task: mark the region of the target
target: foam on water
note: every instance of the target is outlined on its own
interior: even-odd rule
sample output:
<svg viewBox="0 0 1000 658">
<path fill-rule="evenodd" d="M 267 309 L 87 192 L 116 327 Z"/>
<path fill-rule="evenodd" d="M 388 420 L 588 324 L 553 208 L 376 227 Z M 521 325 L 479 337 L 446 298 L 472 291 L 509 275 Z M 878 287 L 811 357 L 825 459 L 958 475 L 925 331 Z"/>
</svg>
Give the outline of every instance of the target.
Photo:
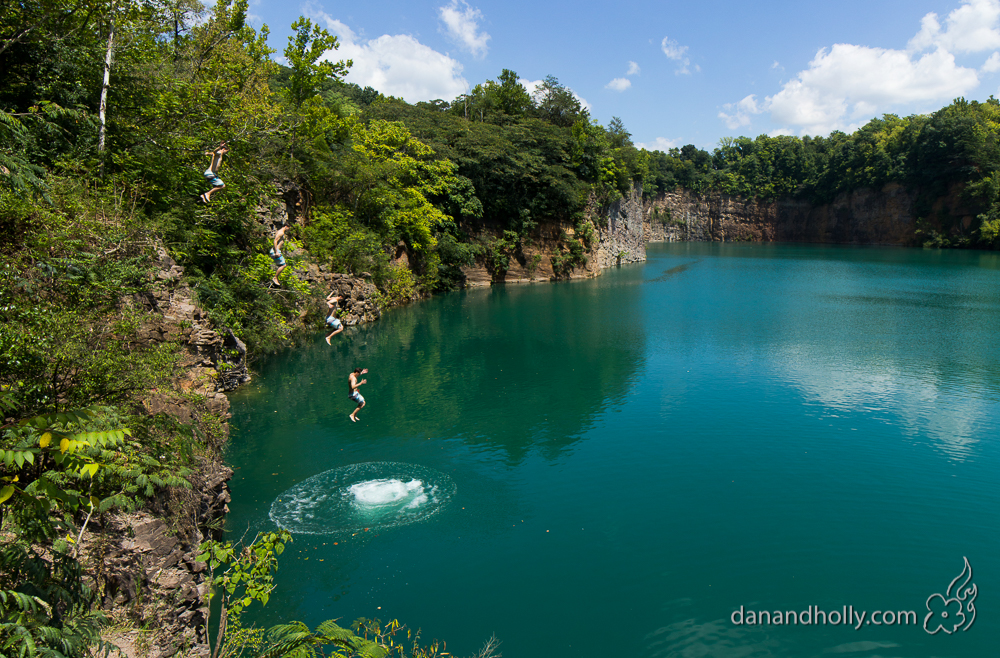
<svg viewBox="0 0 1000 658">
<path fill-rule="evenodd" d="M 395 503 L 408 498 L 421 498 L 426 501 L 423 484 L 420 480 L 415 479 L 405 483 L 397 479 L 385 479 L 363 482 L 350 486 L 348 490 L 354 497 L 355 503 L 365 506 L 378 506 Z"/>
<path fill-rule="evenodd" d="M 296 534 L 333 534 L 358 531 L 364 528 L 371 530 L 387 528 L 421 521 L 440 511 L 455 493 L 455 483 L 445 474 L 417 465 L 389 462 L 368 462 L 334 469 L 311 477 L 285 491 L 272 503 L 269 515 L 273 523 Z"/>
</svg>

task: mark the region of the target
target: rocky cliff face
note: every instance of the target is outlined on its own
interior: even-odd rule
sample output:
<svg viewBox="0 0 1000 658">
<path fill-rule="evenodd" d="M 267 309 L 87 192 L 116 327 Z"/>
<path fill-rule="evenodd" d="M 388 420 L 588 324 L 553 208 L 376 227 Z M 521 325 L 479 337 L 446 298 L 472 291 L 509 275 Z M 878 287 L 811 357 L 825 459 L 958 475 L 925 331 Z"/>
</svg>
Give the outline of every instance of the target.
<svg viewBox="0 0 1000 658">
<path fill-rule="evenodd" d="M 164 493 L 151 510 L 125 514 L 106 514 L 91 522 L 84 538 L 82 560 L 88 567 L 113 621 L 120 622 L 122 629 L 105 637 L 121 648 L 129 658 L 163 658 L 178 655 L 194 658 L 205 658 L 210 655 L 206 626 L 209 616 L 208 597 L 209 586 L 205 579 L 206 564 L 196 561 L 199 544 L 212 536 L 211 527 L 220 523 L 226 512 L 230 498 L 226 483 L 233 472 L 216 460 L 204 460 L 191 479 L 192 489 Z M 142 620 L 142 627 L 137 624 L 128 618 Z"/>
<path fill-rule="evenodd" d="M 309 264 L 306 270 L 301 276 L 306 282 L 324 292 L 324 294 L 335 293 L 342 298 L 338 304 L 337 315 L 346 327 L 374 321 L 380 318 L 381 312 L 376 300 L 377 288 L 371 280 L 371 275 L 363 272 L 361 276 L 353 277 L 345 274 L 328 272 L 325 267 Z M 305 319 L 309 309 L 303 309 L 301 319 Z M 328 310 L 325 306 L 321 309 L 325 315 Z"/>
<path fill-rule="evenodd" d="M 644 233 L 642 191 L 637 185 L 628 197 L 602 207 L 592 195 L 585 212 L 585 218 L 594 226 L 593 235 L 581 235 L 576 226 L 555 222 L 541 223 L 529 239 L 523 240 L 516 252 L 510 255 L 508 268 L 499 270 L 481 259 L 474 265 L 462 268 L 468 286 L 489 285 L 493 283 L 516 283 L 565 279 L 587 278 L 600 275 L 603 269 L 623 264 L 646 261 L 645 244 L 648 240 Z M 577 263 L 568 271 L 560 263 L 570 255 L 574 242 L 584 247 L 585 263 Z M 483 230 L 481 237 L 487 239 L 491 236 L 491 231 Z"/>
<path fill-rule="evenodd" d="M 511 253 L 507 254 L 507 268 L 498 267 L 486 257 L 480 257 L 474 265 L 462 267 L 462 272 L 465 277 L 464 285 L 470 287 L 486 286 L 496 283 L 523 283 L 555 280 L 561 276 L 556 269 L 554 259 L 567 254 L 570 241 L 578 240 L 575 227 L 570 224 L 556 223 L 543 223 Z M 574 270 L 566 278 L 583 278 L 595 275 L 595 268 L 589 261 L 586 265 Z M 483 229 L 479 236 L 481 240 L 488 241 L 493 236 L 491 230 Z"/>
<path fill-rule="evenodd" d="M 645 205 L 646 232 L 651 241 L 689 240 L 696 241 L 777 241 L 856 244 L 909 245 L 915 240 L 914 195 L 895 182 L 880 190 L 862 189 L 838 196 L 831 204 L 815 206 L 803 201 L 787 200 L 764 202 L 717 194 L 697 195 L 686 190 L 662 194 Z"/>
<path fill-rule="evenodd" d="M 643 231 L 644 211 L 641 186 L 634 186 L 630 195 L 615 202 L 606 208 L 600 208 L 592 198 L 587 213 L 597 228 L 599 240 L 592 256 L 598 272 L 605 268 L 629 263 L 642 262 L 646 260 L 645 244 L 647 240 Z"/>
<path fill-rule="evenodd" d="M 141 409 L 149 415 L 166 414 L 189 426 L 206 445 L 208 454 L 199 458 L 190 480 L 193 488 L 164 491 L 142 511 L 131 513 L 108 513 L 91 520 L 83 537 L 81 556 L 105 607 L 123 630 L 106 637 L 124 650 L 127 658 L 208 657 L 209 645 L 205 630 L 209 615 L 205 564 L 194 561 L 201 543 L 217 534 L 230 500 L 227 483 L 233 472 L 222 463 L 221 453 L 228 436 L 229 401 L 225 393 L 250 380 L 246 362 L 247 348 L 230 330 L 219 334 L 197 303 L 195 292 L 181 279 L 184 271 L 162 248 L 157 251 L 157 271 L 146 292 L 132 300 L 146 312 L 140 335 L 145 343 L 175 343 L 179 348 L 172 385 L 149 393 Z M 310 263 L 298 276 L 321 291 L 339 294 L 338 315 L 347 327 L 379 319 L 380 315 L 371 276 L 349 277 Z M 305 323 L 327 315 L 329 309 L 320 300 L 305 298 L 299 319 Z"/>
</svg>

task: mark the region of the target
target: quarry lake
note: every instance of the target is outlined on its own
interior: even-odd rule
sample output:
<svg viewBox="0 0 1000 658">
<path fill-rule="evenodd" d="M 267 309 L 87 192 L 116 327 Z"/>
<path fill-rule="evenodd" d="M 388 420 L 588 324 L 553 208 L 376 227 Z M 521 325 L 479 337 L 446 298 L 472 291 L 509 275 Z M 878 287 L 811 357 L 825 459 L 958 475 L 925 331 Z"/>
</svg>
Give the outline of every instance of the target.
<svg viewBox="0 0 1000 658">
<path fill-rule="evenodd" d="M 701 656 L 967 657 L 993 655 L 1000 630 L 1000 257 L 997 253 L 806 245 L 673 243 L 648 246 L 648 260 L 586 281 L 503 286 L 452 293 L 389 312 L 374 325 L 345 330 L 328 346 L 322 338 L 259 363 L 256 381 L 232 395 L 230 538 L 286 526 L 296 537 L 280 559 L 276 590 L 268 605 L 247 616 L 259 626 L 299 619 L 313 626 L 326 619 L 399 619 L 458 656 L 472 655 L 495 632 L 505 658 Z M 354 367 L 369 368 L 358 424 L 348 420 L 347 376 Z"/>
</svg>

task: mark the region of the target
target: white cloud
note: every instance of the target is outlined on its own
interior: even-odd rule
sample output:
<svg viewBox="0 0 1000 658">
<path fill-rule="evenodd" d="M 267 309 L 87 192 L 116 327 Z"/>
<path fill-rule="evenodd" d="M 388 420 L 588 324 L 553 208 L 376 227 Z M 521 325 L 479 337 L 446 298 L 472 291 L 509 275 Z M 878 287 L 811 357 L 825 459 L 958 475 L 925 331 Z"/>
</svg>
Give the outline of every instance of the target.
<svg viewBox="0 0 1000 658">
<path fill-rule="evenodd" d="M 519 79 L 518 82 L 523 86 L 529 94 L 534 100 L 543 82 L 541 79 L 532 81 L 525 79 Z M 589 112 L 591 109 L 591 105 L 582 97 L 569 87 L 566 87 L 577 101 L 579 101 L 583 109 Z"/>
<path fill-rule="evenodd" d="M 966 0 L 946 17 L 943 28 L 935 13 L 924 15 L 919 32 L 910 40 L 907 51 L 841 43 L 820 49 L 805 70 L 799 72 L 776 93 L 760 101 L 751 96 L 728 106 L 718 115 L 730 129 L 748 125 L 752 114 L 769 111 L 773 121 L 782 126 L 782 131 L 794 130 L 802 134 L 827 134 L 834 129 L 848 131 L 885 112 L 900 109 L 910 112 L 933 103 L 942 103 L 967 94 L 980 84 L 977 70 L 957 64 L 954 54 L 1000 49 L 1000 0 Z M 993 52 L 980 69 L 987 73 L 1000 71 L 1000 52 Z"/>
<path fill-rule="evenodd" d="M 664 37 L 661 43 L 661 48 L 666 56 L 670 59 L 675 60 L 682 60 L 688 48 L 687 46 L 680 46 L 678 42 L 672 40 L 668 37 Z"/>
<path fill-rule="evenodd" d="M 642 143 L 636 142 L 634 145 L 641 149 L 645 149 L 648 151 L 657 151 L 667 152 L 669 149 L 678 147 L 681 143 L 681 139 L 669 139 L 662 137 L 657 137 L 653 142 L 647 143 Z"/>
<path fill-rule="evenodd" d="M 519 77 L 518 81 L 526 90 L 530 96 L 534 97 L 539 90 L 543 82 L 541 79 L 533 81 L 530 81 Z"/>
<path fill-rule="evenodd" d="M 479 25 L 482 15 L 479 9 L 471 7 L 463 0 L 452 0 L 450 4 L 438 8 L 439 17 L 445 25 L 447 35 L 474 56 L 481 59 L 486 55 L 488 48 L 487 43 L 491 38 L 489 34 L 480 30 Z"/>
<path fill-rule="evenodd" d="M 605 88 L 614 90 L 619 92 L 623 92 L 627 89 L 631 87 L 631 81 L 626 78 L 615 78 L 608 83 Z"/>
<path fill-rule="evenodd" d="M 627 77 L 620 77 L 611 80 L 605 87 L 607 89 L 611 89 L 619 92 L 623 92 L 631 87 L 632 83 Z M 640 71 L 639 65 L 633 61 L 629 61 L 628 69 L 625 75 L 630 76 L 639 75 Z"/>
<path fill-rule="evenodd" d="M 846 128 L 844 118 L 869 118 L 894 105 L 935 101 L 947 101 L 970 91 L 980 83 L 975 70 L 958 66 L 952 54 L 940 48 L 917 59 L 904 51 L 836 43 L 831 49 L 822 48 L 805 71 L 801 72 L 778 93 L 767 98 L 766 107 L 780 124 L 798 126 L 807 134 L 825 134 L 832 130 Z"/>
<path fill-rule="evenodd" d="M 1000 47 L 1000 0 L 966 0 L 961 6 L 948 14 L 943 30 L 936 13 L 927 13 L 921 21 L 921 30 L 909 41 L 908 50 L 916 52 L 931 48 L 942 48 L 950 52 L 966 53 L 986 51 Z"/>
<path fill-rule="evenodd" d="M 723 108 L 733 113 L 720 112 L 718 115 L 724 122 L 729 129 L 734 129 L 751 124 L 751 116 L 762 112 L 763 108 L 759 107 L 755 95 L 748 95 L 737 103 L 733 104 L 726 104 Z"/>
<path fill-rule="evenodd" d="M 327 29 L 339 38 L 340 49 L 325 52 L 322 59 L 333 61 L 352 59 L 353 65 L 345 79 L 362 87 L 371 86 L 383 94 L 400 97 L 411 103 L 436 99 L 450 100 L 469 90 L 469 84 L 461 75 L 462 65 L 457 61 L 428 47 L 409 35 L 383 35 L 375 39 L 367 40 L 360 38 L 346 25 L 321 11 L 314 10 L 309 12 L 326 23 Z"/>
<path fill-rule="evenodd" d="M 675 71 L 675 74 L 691 74 L 690 60 L 687 56 L 688 46 L 682 46 L 677 42 L 665 36 L 661 42 L 661 48 L 667 58 L 678 62 L 678 67 Z M 697 65 L 692 68 L 697 71 L 701 70 Z"/>
</svg>

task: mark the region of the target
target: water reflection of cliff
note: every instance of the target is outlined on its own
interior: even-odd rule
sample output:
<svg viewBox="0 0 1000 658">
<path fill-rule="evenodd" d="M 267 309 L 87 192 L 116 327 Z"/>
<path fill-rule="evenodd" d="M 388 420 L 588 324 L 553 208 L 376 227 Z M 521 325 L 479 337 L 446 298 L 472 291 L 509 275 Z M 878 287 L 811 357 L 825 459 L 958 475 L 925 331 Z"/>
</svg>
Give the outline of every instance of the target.
<svg viewBox="0 0 1000 658">
<path fill-rule="evenodd" d="M 639 286 L 606 286 L 600 280 L 557 285 L 515 286 L 450 294 L 388 313 L 380 323 L 347 331 L 334 339 L 332 348 L 318 342 L 280 354 L 261 365 L 257 383 L 234 397 L 234 424 L 348 426 L 347 376 L 353 367 L 367 367 L 369 383 L 360 389 L 370 403 L 361 413 L 363 431 L 372 437 L 457 439 L 465 443 L 504 451 L 506 460 L 519 462 L 533 446 L 549 459 L 580 437 L 600 410 L 621 401 L 642 360 L 645 344 Z M 236 437 L 246 450 L 243 432 Z"/>
</svg>

